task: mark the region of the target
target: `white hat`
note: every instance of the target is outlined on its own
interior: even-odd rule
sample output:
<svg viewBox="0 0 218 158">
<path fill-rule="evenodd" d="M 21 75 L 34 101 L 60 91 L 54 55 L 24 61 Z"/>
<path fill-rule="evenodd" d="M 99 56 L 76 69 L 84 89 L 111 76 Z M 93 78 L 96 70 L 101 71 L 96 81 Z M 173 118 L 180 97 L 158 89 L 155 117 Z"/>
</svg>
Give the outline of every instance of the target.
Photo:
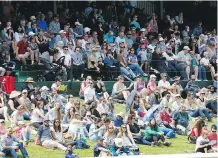
<svg viewBox="0 0 218 158">
<path fill-rule="evenodd" d="M 23 93 L 27 93 L 29 92 L 25 89 L 21 92 Z"/>
<path fill-rule="evenodd" d="M 89 32 L 91 29 L 87 27 L 85 27 L 84 30 L 85 33 Z"/>
<path fill-rule="evenodd" d="M 22 93 L 18 91 L 12 91 L 9 97 L 11 99 L 16 97 L 20 95 Z"/>
<path fill-rule="evenodd" d="M 123 142 L 121 138 L 115 138 L 115 140 L 114 141 L 116 146 L 120 148 L 121 147 L 123 146 Z"/>
<path fill-rule="evenodd" d="M 4 119 L 0 119 L 0 123 L 2 123 L 6 121 Z"/>
<path fill-rule="evenodd" d="M 116 115 L 119 116 L 123 118 L 125 117 L 125 114 L 122 112 L 121 112 L 118 114 Z"/>
<path fill-rule="evenodd" d="M 161 36 L 159 39 L 159 41 L 163 41 L 164 40 Z"/>
<path fill-rule="evenodd" d="M 36 20 L 37 18 L 35 16 L 31 16 L 30 18 L 31 22 L 32 20 Z"/>
<path fill-rule="evenodd" d="M 75 22 L 75 25 L 80 25 L 78 26 L 82 25 L 78 22 Z"/>
<path fill-rule="evenodd" d="M 145 28 L 143 28 L 139 31 L 141 32 L 145 32 L 146 31 Z"/>
<path fill-rule="evenodd" d="M 184 45 L 183 50 L 190 50 L 189 46 L 185 46 Z"/>
<path fill-rule="evenodd" d="M 18 125 L 23 125 L 26 124 L 22 121 L 18 121 Z"/>
<path fill-rule="evenodd" d="M 36 34 L 32 32 L 32 31 L 27 34 L 30 36 L 34 36 Z"/>
<path fill-rule="evenodd" d="M 62 34 L 65 33 L 63 34 L 67 33 L 63 30 L 59 31 L 59 34 Z"/>
<path fill-rule="evenodd" d="M 47 90 L 48 92 L 49 88 L 47 86 L 43 86 L 40 90 L 41 91 Z"/>
<path fill-rule="evenodd" d="M 150 74 L 150 78 L 154 78 L 152 77 L 156 78 L 156 75 L 152 74 L 151 76 Z"/>
</svg>

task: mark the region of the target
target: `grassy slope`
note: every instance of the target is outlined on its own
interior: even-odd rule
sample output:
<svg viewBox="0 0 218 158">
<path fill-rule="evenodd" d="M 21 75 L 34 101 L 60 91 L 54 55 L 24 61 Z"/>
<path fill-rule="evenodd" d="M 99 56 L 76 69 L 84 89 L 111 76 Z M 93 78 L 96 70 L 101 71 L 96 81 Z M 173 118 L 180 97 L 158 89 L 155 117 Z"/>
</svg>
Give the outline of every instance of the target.
<svg viewBox="0 0 218 158">
<path fill-rule="evenodd" d="M 184 150 L 188 150 L 192 151 L 195 149 L 195 145 L 191 144 L 188 143 L 187 138 L 188 137 L 182 136 L 177 136 L 177 138 L 173 139 L 169 139 L 168 141 L 172 142 L 172 145 L 170 147 L 166 147 L 162 145 L 158 147 L 152 147 L 144 145 L 139 145 L 140 151 L 142 153 L 147 155 L 150 154 L 167 154 L 184 153 Z M 39 146 L 37 146 L 31 143 L 31 144 L 28 145 L 27 150 L 29 154 L 30 158 L 63 158 L 64 156 L 64 152 L 59 150 L 52 150 L 43 148 Z M 95 142 L 88 141 L 89 146 L 90 144 L 90 149 L 81 150 L 79 149 L 74 150 L 74 152 L 80 156 L 81 158 L 88 157 L 93 157 L 93 150 L 95 143 Z M 115 107 L 115 113 L 119 113 L 121 111 L 125 112 L 124 111 L 124 105 L 116 104 Z M 211 125 L 211 123 L 210 122 L 208 125 L 209 129 Z"/>
</svg>

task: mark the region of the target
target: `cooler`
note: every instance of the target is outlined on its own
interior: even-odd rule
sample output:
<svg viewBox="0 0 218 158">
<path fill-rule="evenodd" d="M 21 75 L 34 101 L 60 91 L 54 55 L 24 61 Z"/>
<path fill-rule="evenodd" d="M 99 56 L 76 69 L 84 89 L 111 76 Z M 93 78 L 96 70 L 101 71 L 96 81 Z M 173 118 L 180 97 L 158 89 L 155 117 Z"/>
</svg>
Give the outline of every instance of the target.
<svg viewBox="0 0 218 158">
<path fill-rule="evenodd" d="M 9 94 L 15 89 L 15 77 L 9 76 L 5 76 L 1 77 L 1 83 L 2 85 L 1 86 L 2 90 Z"/>
</svg>

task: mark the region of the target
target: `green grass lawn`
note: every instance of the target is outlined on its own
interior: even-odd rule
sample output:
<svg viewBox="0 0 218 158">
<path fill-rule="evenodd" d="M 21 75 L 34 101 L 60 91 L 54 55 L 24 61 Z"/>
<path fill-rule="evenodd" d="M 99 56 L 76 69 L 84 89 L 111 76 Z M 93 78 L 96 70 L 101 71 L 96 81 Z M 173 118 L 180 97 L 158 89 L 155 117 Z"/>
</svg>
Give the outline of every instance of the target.
<svg viewBox="0 0 218 158">
<path fill-rule="evenodd" d="M 168 139 L 169 142 L 172 142 L 172 145 L 169 147 L 163 146 L 163 145 L 155 147 L 152 147 L 144 145 L 139 145 L 140 151 L 142 153 L 146 155 L 156 154 L 154 155 L 161 154 L 180 154 L 184 153 L 185 150 L 192 151 L 194 151 L 195 147 L 195 145 L 188 143 L 187 137 L 185 136 L 181 136 L 177 135 L 177 138 L 172 139 Z M 32 143 L 30 143 L 27 148 L 30 158 L 63 158 L 64 156 L 64 152 L 60 150 L 56 150 L 46 149 L 40 146 L 35 145 Z M 88 157 L 93 157 L 93 150 L 95 143 L 96 142 L 87 141 L 88 145 L 90 145 L 90 149 L 82 149 L 84 150 L 78 149 L 74 150 L 74 153 L 78 154 L 81 158 Z M 116 104 L 115 107 L 115 113 L 118 113 L 122 111 L 124 112 L 125 110 L 124 105 L 118 104 Z M 209 122 L 208 127 L 209 129 L 212 123 L 210 123 Z M 213 122 L 215 122 L 214 119 Z"/>
</svg>

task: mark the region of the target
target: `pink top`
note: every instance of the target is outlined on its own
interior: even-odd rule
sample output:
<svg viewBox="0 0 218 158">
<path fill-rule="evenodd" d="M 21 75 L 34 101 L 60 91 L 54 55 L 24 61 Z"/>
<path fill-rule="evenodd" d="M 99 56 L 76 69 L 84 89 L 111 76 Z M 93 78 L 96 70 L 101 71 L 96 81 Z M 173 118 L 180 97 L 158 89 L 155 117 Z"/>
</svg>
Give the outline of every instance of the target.
<svg viewBox="0 0 218 158">
<path fill-rule="evenodd" d="M 7 130 L 3 127 L 0 127 L 0 136 L 1 136 L 5 135 L 6 131 Z"/>
<path fill-rule="evenodd" d="M 155 92 L 156 87 L 156 83 L 154 82 L 155 83 L 149 82 L 147 86 L 148 92 L 149 94 L 153 92 L 154 90 Z"/>
</svg>

